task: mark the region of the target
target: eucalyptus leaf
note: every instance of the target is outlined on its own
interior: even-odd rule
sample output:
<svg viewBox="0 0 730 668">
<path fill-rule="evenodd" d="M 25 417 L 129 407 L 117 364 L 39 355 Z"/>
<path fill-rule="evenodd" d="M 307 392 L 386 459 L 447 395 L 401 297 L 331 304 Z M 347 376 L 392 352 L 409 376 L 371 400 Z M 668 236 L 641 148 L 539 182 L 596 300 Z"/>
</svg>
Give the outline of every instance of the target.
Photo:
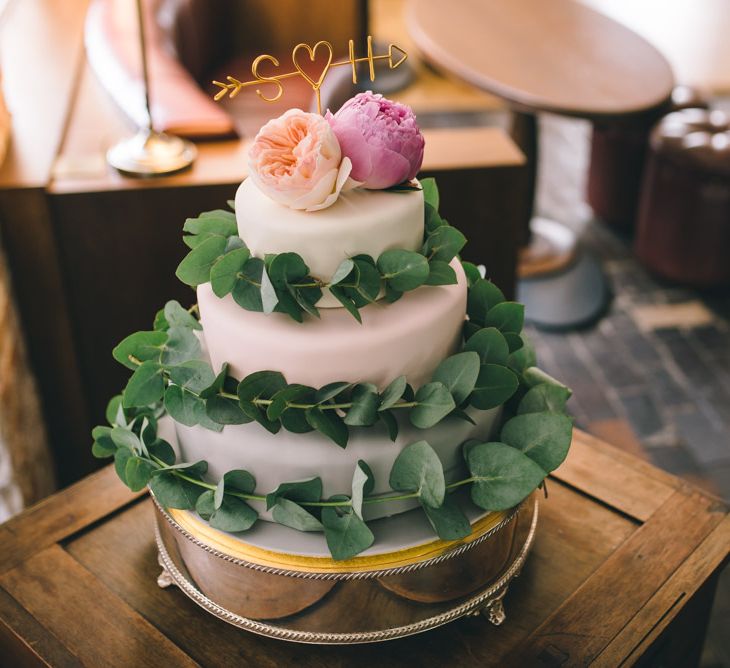
<svg viewBox="0 0 730 668">
<path fill-rule="evenodd" d="M 533 387 L 542 384 L 549 384 L 571 391 L 559 381 L 542 370 L 535 366 L 530 366 L 524 370 L 522 375 L 525 383 L 529 387 Z"/>
<path fill-rule="evenodd" d="M 219 395 L 215 395 L 205 400 L 205 412 L 209 419 L 221 425 L 233 425 L 246 424 L 252 422 L 252 418 L 247 415 L 242 411 L 238 402 Z"/>
<path fill-rule="evenodd" d="M 371 546 L 374 541 L 374 536 L 363 520 L 350 508 L 346 510 L 332 507 L 324 507 L 322 511 L 322 522 L 324 529 L 326 541 L 333 559 L 340 561 L 350 559 Z M 333 501 L 341 501 L 348 497 L 337 496 L 329 499 Z"/>
<path fill-rule="evenodd" d="M 244 309 L 255 312 L 263 312 L 263 307 L 261 293 L 261 281 L 264 268 L 264 262 L 259 258 L 251 257 L 245 264 L 240 272 L 231 294 L 235 302 Z"/>
<path fill-rule="evenodd" d="M 167 466 L 173 465 L 176 458 L 175 453 L 171 445 L 165 440 L 157 438 L 148 447 L 149 455 L 163 462 Z"/>
<path fill-rule="evenodd" d="M 564 461 L 571 443 L 573 426 L 570 418 L 564 415 L 546 412 L 520 414 L 507 421 L 503 427 L 500 437 L 502 441 L 513 447 L 517 448 L 534 461 L 547 473 L 553 471 Z"/>
<path fill-rule="evenodd" d="M 158 467 L 149 460 L 136 456 L 132 456 L 127 459 L 125 467 L 125 477 L 128 487 L 134 492 L 140 491 L 148 484 L 152 476 L 152 472 Z"/>
<path fill-rule="evenodd" d="M 128 368 L 134 370 L 139 366 L 137 362 L 130 361 L 130 357 L 136 358 L 139 362 L 152 361 L 159 361 L 163 347 L 167 341 L 168 337 L 167 333 L 163 331 L 141 331 L 131 334 L 124 339 L 111 351 L 114 359 Z"/>
<path fill-rule="evenodd" d="M 122 406 L 122 395 L 118 394 L 111 398 L 108 403 L 105 412 L 105 418 L 110 425 L 115 425 L 119 411 L 123 411 Z"/>
<path fill-rule="evenodd" d="M 246 245 L 240 237 L 236 235 L 232 235 L 227 238 L 226 246 L 224 251 L 226 254 L 234 250 L 248 247 Z"/>
<path fill-rule="evenodd" d="M 409 445 L 400 452 L 393 464 L 390 474 L 389 483 L 393 490 L 405 492 L 416 492 L 421 503 L 435 508 L 441 506 L 444 500 L 445 492 L 445 484 L 443 467 L 438 456 L 431 446 L 425 441 L 419 441 Z"/>
<path fill-rule="evenodd" d="M 371 494 L 374 488 L 375 481 L 373 473 L 369 465 L 363 460 L 358 460 L 353 476 L 352 485 L 352 494 L 351 501 L 353 510 L 362 520 L 362 507 L 364 498 Z"/>
<path fill-rule="evenodd" d="M 347 426 L 342 419 L 336 414 L 334 410 L 324 410 L 315 407 L 305 410 L 306 421 L 315 429 L 341 447 L 346 448 L 349 437 L 349 431 Z"/>
<path fill-rule="evenodd" d="M 226 494 L 223 497 L 220 507 L 210 516 L 208 521 L 212 527 L 223 531 L 235 533 L 245 531 L 252 527 L 258 518 L 258 513 L 242 499 Z"/>
<path fill-rule="evenodd" d="M 467 300 L 467 313 L 471 321 L 479 325 L 485 326 L 488 312 L 497 305 L 505 301 L 505 297 L 499 288 L 491 282 L 480 278 L 471 287 L 468 293 Z"/>
<path fill-rule="evenodd" d="M 560 414 L 565 413 L 567 400 L 570 398 L 570 392 L 567 388 L 547 383 L 542 383 L 529 389 L 520 401 L 517 412 L 521 414 L 547 412 L 556 413 Z"/>
<path fill-rule="evenodd" d="M 308 277 L 309 269 L 301 256 L 296 253 L 290 252 L 278 254 L 272 259 L 270 264 L 267 268 L 272 284 L 278 289 L 285 289 L 287 285 L 301 281 Z"/>
<path fill-rule="evenodd" d="M 267 417 L 271 420 L 277 420 L 289 408 L 289 404 L 300 402 L 306 399 L 311 401 L 314 397 L 315 392 L 314 388 L 305 385 L 297 384 L 292 384 L 282 388 L 272 396 L 272 402 L 267 409 Z"/>
<path fill-rule="evenodd" d="M 390 440 L 395 443 L 399 432 L 399 426 L 397 421 L 391 411 L 381 411 L 380 414 L 380 419 L 384 424 L 388 432 Z"/>
<path fill-rule="evenodd" d="M 446 494 L 443 504 L 439 508 L 434 508 L 427 505 L 422 506 L 431 525 L 440 539 L 445 540 L 460 540 L 470 535 L 472 531 L 471 526 L 467 518 L 452 495 Z"/>
<path fill-rule="evenodd" d="M 431 177 L 428 177 L 420 180 L 420 182 L 423 193 L 424 202 L 432 207 L 438 211 L 440 202 L 438 189 L 435 178 Z"/>
<path fill-rule="evenodd" d="M 263 370 L 248 375 L 238 384 L 237 393 L 240 401 L 253 401 L 257 399 L 270 399 L 279 391 L 287 386 L 286 380 L 280 372 L 276 371 Z"/>
<path fill-rule="evenodd" d="M 537 358 L 534 348 L 523 332 L 521 336 L 523 342 L 523 346 L 511 353 L 507 364 L 514 370 L 519 373 L 524 373 L 528 368 L 536 366 Z"/>
<path fill-rule="evenodd" d="M 467 278 L 467 282 L 470 289 L 477 281 L 482 279 L 481 273 L 478 267 L 474 264 L 466 261 L 462 261 L 462 266 L 464 271 Z"/>
<path fill-rule="evenodd" d="M 450 285 L 457 283 L 457 277 L 455 272 L 448 262 L 437 260 L 432 260 L 429 264 L 429 274 L 426 281 L 426 284 L 431 286 Z"/>
<path fill-rule="evenodd" d="M 524 343 L 523 339 L 519 334 L 512 332 L 504 332 L 504 336 L 506 341 L 507 341 L 510 353 L 516 352 L 523 347 Z"/>
<path fill-rule="evenodd" d="M 166 304 L 163 311 L 164 317 L 167 324 L 167 328 L 174 327 L 184 327 L 196 330 L 202 330 L 202 327 L 198 320 L 186 309 L 181 306 L 176 300 L 169 300 Z"/>
<path fill-rule="evenodd" d="M 122 404 L 125 408 L 129 407 L 144 406 L 151 404 L 161 399 L 164 391 L 164 386 L 163 369 L 158 363 L 151 361 L 146 361 L 137 368 L 130 378 L 124 390 Z"/>
<path fill-rule="evenodd" d="M 346 390 L 353 386 L 351 383 L 343 382 L 335 382 L 322 386 L 315 394 L 315 403 L 323 403 L 339 395 Z"/>
<path fill-rule="evenodd" d="M 219 210 L 202 214 L 197 218 L 187 218 L 183 227 L 183 231 L 195 235 L 218 235 L 224 237 L 228 237 L 237 233 L 237 226 L 235 215 L 230 212 Z"/>
<path fill-rule="evenodd" d="M 168 338 L 162 350 L 161 363 L 166 366 L 176 366 L 193 359 L 199 358 L 201 351 L 200 342 L 196 335 L 190 329 L 183 327 L 171 327 L 168 331 Z"/>
<path fill-rule="evenodd" d="M 371 426 L 378 421 L 378 408 L 381 401 L 375 387 L 361 384 L 355 386 L 352 395 L 352 406 L 348 409 L 344 419 L 345 424 L 351 426 L 362 426 L 366 427 Z"/>
<path fill-rule="evenodd" d="M 177 385 L 171 385 L 165 390 L 164 397 L 164 402 L 165 408 L 172 419 L 181 424 L 188 426 L 193 426 L 198 425 L 201 421 L 201 417 L 205 415 L 205 405 L 203 401 L 190 392 Z"/>
<path fill-rule="evenodd" d="M 196 512 L 205 520 L 208 521 L 215 511 L 217 509 L 215 503 L 215 492 L 212 490 L 206 490 L 201 493 L 196 502 L 195 507 Z"/>
<path fill-rule="evenodd" d="M 279 303 L 279 298 L 269 276 L 265 266 L 261 276 L 261 299 L 264 313 L 268 314 L 272 313 Z"/>
<path fill-rule="evenodd" d="M 385 289 L 384 297 L 387 303 L 391 304 L 396 302 L 403 296 L 403 292 L 395 289 L 390 284 L 386 284 Z"/>
<path fill-rule="evenodd" d="M 509 399 L 517 390 L 519 383 L 517 376 L 507 367 L 494 364 L 483 364 L 480 369 L 476 384 L 470 399 L 470 405 L 481 410 L 485 410 L 499 406 Z"/>
<path fill-rule="evenodd" d="M 336 285 L 348 277 L 354 269 L 354 263 L 352 259 L 346 257 L 338 266 L 335 272 L 329 280 L 329 286 Z"/>
<path fill-rule="evenodd" d="M 315 430 L 309 423 L 306 418 L 305 410 L 290 408 L 281 415 L 280 420 L 282 426 L 288 431 L 295 433 L 308 433 Z"/>
<path fill-rule="evenodd" d="M 493 327 L 489 327 L 480 329 L 472 336 L 467 340 L 464 346 L 464 351 L 474 351 L 479 354 L 480 362 L 484 364 L 490 363 L 505 366 L 509 356 L 509 347 L 504 335 L 497 329 Z"/>
<path fill-rule="evenodd" d="M 239 279 L 238 275 L 243 269 L 250 257 L 250 251 L 244 247 L 228 251 L 216 260 L 212 266 L 210 272 L 211 287 L 215 295 L 221 298 L 231 292 Z"/>
<path fill-rule="evenodd" d="M 305 502 L 316 502 L 320 501 L 322 494 L 322 481 L 318 476 L 310 479 L 301 481 L 281 483 L 276 489 L 266 495 L 266 506 L 268 511 L 282 498 L 286 498 L 300 503 Z"/>
<path fill-rule="evenodd" d="M 209 364 L 201 360 L 190 360 L 169 369 L 169 374 L 171 382 L 191 392 L 198 394 L 213 384 L 215 380 L 215 376 Z"/>
<path fill-rule="evenodd" d="M 301 531 L 309 532 L 314 531 L 322 531 L 324 528 L 320 521 L 304 508 L 293 501 L 286 498 L 280 498 L 272 509 L 272 517 L 274 521 L 285 526 Z"/>
<path fill-rule="evenodd" d="M 141 449 L 141 445 L 138 436 L 129 429 L 121 427 L 114 427 L 109 431 L 109 436 L 115 446 L 129 450 L 133 452 L 139 452 Z"/>
<path fill-rule="evenodd" d="M 466 238 L 460 231 L 453 227 L 448 225 L 442 225 L 429 235 L 424 246 L 424 253 L 429 261 L 437 261 L 450 262 L 462 249 L 466 243 Z"/>
<path fill-rule="evenodd" d="M 392 249 L 382 252 L 377 261 L 377 267 L 383 277 L 394 290 L 401 291 L 407 291 L 412 290 L 424 284 L 429 276 L 429 264 L 425 257 L 417 252 L 397 249 Z"/>
<path fill-rule="evenodd" d="M 221 369 L 210 384 L 199 391 L 199 394 L 202 399 L 207 399 L 218 394 L 223 389 L 225 385 L 229 367 L 228 363 L 224 363 Z"/>
<path fill-rule="evenodd" d="M 198 498 L 203 491 L 202 487 L 181 479 L 172 472 L 162 472 L 151 479 L 150 483 L 150 488 L 156 498 L 161 505 L 167 508 L 184 509 L 193 509 Z"/>
<path fill-rule="evenodd" d="M 190 251 L 177 267 L 176 276 L 185 284 L 195 287 L 209 281 L 211 269 L 216 260 L 224 253 L 226 245 L 226 238 L 222 236 L 211 236 Z"/>
<path fill-rule="evenodd" d="M 126 477 L 126 465 L 129 460 L 135 457 L 135 455 L 130 449 L 119 447 L 114 454 L 114 464 L 115 470 L 119 478 L 125 485 L 129 486 Z"/>
<path fill-rule="evenodd" d="M 461 404 L 470 394 L 474 388 L 480 371 L 480 361 L 478 353 L 471 351 L 466 351 L 452 355 L 441 362 L 432 375 L 432 380 L 443 383 L 449 391 L 457 405 Z"/>
<path fill-rule="evenodd" d="M 424 429 L 432 427 L 452 411 L 457 406 L 450 392 L 444 384 L 439 382 L 432 382 L 420 387 L 416 393 L 415 398 L 417 404 L 410 412 L 410 420 L 413 425 L 419 428 Z"/>
<path fill-rule="evenodd" d="M 517 449 L 500 442 L 490 442 L 476 445 L 469 449 L 467 457 L 467 465 L 474 481 L 471 487 L 471 498 L 476 505 L 485 510 L 498 511 L 510 508 L 518 504 L 532 492 L 542 481 L 546 475 L 545 471 L 531 459 Z"/>
<path fill-rule="evenodd" d="M 349 290 L 338 286 L 333 286 L 329 288 L 331 295 L 335 297 L 340 303 L 360 324 L 362 321 L 358 308 L 355 302 L 349 294 Z"/>
<path fill-rule="evenodd" d="M 379 411 L 383 411 L 389 409 L 400 400 L 406 390 L 407 380 L 405 375 L 401 375 L 393 380 L 385 389 L 381 394 L 380 401 Z"/>
<path fill-rule="evenodd" d="M 524 305 L 514 302 L 502 302 L 490 308 L 486 316 L 485 325 L 495 327 L 504 333 L 509 332 L 517 334 L 521 332 L 524 322 Z"/>
</svg>

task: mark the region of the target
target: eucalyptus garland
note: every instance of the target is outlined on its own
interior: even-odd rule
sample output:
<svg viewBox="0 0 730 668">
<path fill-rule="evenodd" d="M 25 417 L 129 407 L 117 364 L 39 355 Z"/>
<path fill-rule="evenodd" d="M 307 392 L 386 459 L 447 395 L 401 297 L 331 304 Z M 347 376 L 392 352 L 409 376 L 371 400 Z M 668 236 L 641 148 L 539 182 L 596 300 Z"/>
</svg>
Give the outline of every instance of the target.
<svg viewBox="0 0 730 668">
<path fill-rule="evenodd" d="M 394 441 L 399 433 L 395 412 L 406 412 L 412 425 L 421 429 L 431 428 L 449 415 L 472 421 L 464 409 L 469 407 L 486 410 L 502 405 L 517 392 L 521 381 L 509 358 L 522 348 L 523 305 L 507 301 L 498 287 L 481 277 L 475 266 L 464 263 L 469 282 L 467 307 L 469 319 L 465 324 L 465 341 L 461 351 L 444 359 L 433 372 L 430 382 L 414 391 L 403 376 L 396 378 L 382 391 L 370 383 L 333 382 L 318 388 L 287 382 L 282 373 L 272 370 L 257 371 L 239 381 L 229 376 L 227 365 L 216 375 L 203 356 L 196 330 L 202 329 L 199 321 L 176 301 L 170 301 L 156 316 L 153 330 L 134 333 L 123 340 L 113 351 L 114 358 L 133 371 L 123 393 L 124 408 L 139 408 L 162 401 L 165 409 L 174 420 L 188 426 L 199 425 L 218 432 L 226 425 L 243 424 L 255 421 L 274 434 L 282 428 L 298 434 L 316 430 L 342 447 L 346 447 L 351 427 L 369 427 L 382 421 Z"/>
<path fill-rule="evenodd" d="M 438 455 L 426 441 L 418 441 L 404 448 L 393 463 L 388 483 L 393 493 L 371 496 L 376 481 L 366 461 L 359 460 L 354 470 L 350 494 L 322 498 L 321 478 L 282 483 L 275 489 L 264 493 L 256 491 L 255 476 L 246 470 L 227 471 L 216 484 L 203 480 L 208 468 L 206 461 L 176 463 L 175 453 L 169 443 L 157 437 L 157 421 L 165 412 L 161 402 L 141 408 L 125 408 L 120 397 L 113 398 L 107 410 L 110 426 L 94 428 L 92 453 L 98 457 L 113 457 L 119 478 L 135 492 L 149 485 L 157 500 L 165 507 L 194 510 L 214 528 L 235 533 L 248 531 L 258 519 L 258 513 L 249 502 L 263 503 L 275 522 L 302 531 L 322 531 L 334 560 L 349 560 L 373 544 L 374 537 L 363 517 L 363 506 L 412 499 L 419 502 L 436 534 L 443 540 L 460 540 L 471 533 L 471 525 L 462 509 L 463 500 L 451 494 L 461 488 L 468 489 L 471 501 L 478 507 L 488 511 L 504 510 L 516 506 L 542 483 L 546 476 L 564 460 L 571 442 L 572 422 L 564 413 L 569 390 L 549 380 L 534 385 L 524 393 L 516 407 L 516 414 L 503 424 L 498 441 L 483 443 L 468 440 L 462 447 L 468 477 L 448 484 Z"/>
<path fill-rule="evenodd" d="M 191 250 L 177 267 L 176 275 L 184 283 L 193 287 L 210 281 L 214 293 L 221 298 L 230 293 L 237 304 L 247 310 L 266 313 L 281 312 L 300 322 L 306 313 L 319 318 L 317 304 L 326 288 L 357 320 L 361 321 L 359 309 L 376 300 L 382 293 L 387 301 L 394 302 L 406 292 L 424 285 L 440 285 L 455 284 L 458 278 L 449 263 L 461 250 L 466 242 L 464 235 L 446 222 L 438 213 L 439 197 L 434 178 L 421 181 L 425 205 L 425 231 L 423 245 L 420 252 L 398 249 L 385 250 L 377 259 L 363 254 L 344 259 L 328 282 L 312 276 L 309 268 L 300 255 L 291 252 L 267 255 L 264 259 L 254 257 L 239 236 L 235 215 L 232 211 L 218 210 L 202 213 L 199 217 L 185 220 L 183 240 Z M 403 192 L 413 190 L 409 185 Z"/>
</svg>

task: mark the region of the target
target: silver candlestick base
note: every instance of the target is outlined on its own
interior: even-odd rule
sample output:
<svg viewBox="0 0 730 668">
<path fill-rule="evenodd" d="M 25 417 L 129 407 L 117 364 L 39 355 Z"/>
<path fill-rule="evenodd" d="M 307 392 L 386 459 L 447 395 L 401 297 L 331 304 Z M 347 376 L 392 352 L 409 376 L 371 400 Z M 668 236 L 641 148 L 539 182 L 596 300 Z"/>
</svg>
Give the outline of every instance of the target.
<svg viewBox="0 0 730 668">
<path fill-rule="evenodd" d="M 183 170 L 191 165 L 197 156 L 197 149 L 193 143 L 178 137 L 144 129 L 132 137 L 122 140 L 107 151 L 107 162 L 119 171 L 130 176 L 149 177 L 167 174 Z"/>
</svg>

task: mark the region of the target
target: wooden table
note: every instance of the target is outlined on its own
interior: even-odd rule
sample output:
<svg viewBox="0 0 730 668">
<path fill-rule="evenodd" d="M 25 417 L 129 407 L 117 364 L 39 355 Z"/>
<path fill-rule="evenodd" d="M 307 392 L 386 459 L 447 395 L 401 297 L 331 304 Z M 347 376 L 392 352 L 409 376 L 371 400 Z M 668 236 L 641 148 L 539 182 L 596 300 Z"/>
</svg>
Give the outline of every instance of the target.
<svg viewBox="0 0 730 668">
<path fill-rule="evenodd" d="M 538 0 L 464 0 L 447 4 L 436 0 L 410 0 L 407 19 L 410 34 L 427 61 L 482 90 L 503 98 L 513 110 L 513 137 L 527 157 L 531 170 L 531 193 L 534 201 L 538 146 L 536 112 L 547 112 L 596 121 L 628 118 L 643 115 L 663 106 L 669 99 L 675 81 L 669 64 L 659 51 L 646 40 L 614 20 L 574 0 L 554 0 L 548 3 Z M 540 273 L 545 265 L 552 271 L 571 262 L 571 254 L 560 250 L 560 244 L 542 243 L 523 259 L 520 276 Z M 525 247 L 530 240 L 531 210 L 523 222 L 521 240 Z"/>
<path fill-rule="evenodd" d="M 256 636 L 239 630 L 205 613 L 176 588 L 160 590 L 155 583 L 159 570 L 153 536 L 151 500 L 123 489 L 111 468 L 106 468 L 0 526 L 0 656 L 9 665 L 146 665 L 369 666 L 378 665 L 460 666 L 509 665 L 530 666 L 639 664 L 686 667 L 697 661 L 718 575 L 729 554 L 730 522 L 723 504 L 674 477 L 581 432 L 577 432 L 568 461 L 551 477 L 548 500 L 542 501 L 536 543 L 520 578 L 513 583 L 506 599 L 507 622 L 494 628 L 483 619 L 463 619 L 427 634 L 376 645 L 341 647 L 301 646 Z"/>
</svg>

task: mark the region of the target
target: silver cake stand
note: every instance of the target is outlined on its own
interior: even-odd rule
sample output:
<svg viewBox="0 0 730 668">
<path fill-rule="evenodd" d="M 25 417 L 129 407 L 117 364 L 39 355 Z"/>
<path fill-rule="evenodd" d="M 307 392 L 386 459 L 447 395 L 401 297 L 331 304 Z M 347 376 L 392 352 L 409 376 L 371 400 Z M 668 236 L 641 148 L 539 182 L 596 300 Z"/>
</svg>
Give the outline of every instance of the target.
<svg viewBox="0 0 730 668">
<path fill-rule="evenodd" d="M 378 642 L 420 633 L 466 616 L 483 616 L 496 626 L 506 621 L 503 600 L 511 581 L 519 575 L 532 545 L 538 518 L 537 496 L 533 494 L 520 507 L 474 521 L 472 538 L 461 541 L 426 540 L 416 547 L 365 556 L 346 563 L 304 558 L 305 566 L 292 555 L 253 546 L 235 535 L 200 529 L 203 523 L 193 512 L 164 510 L 156 501 L 156 539 L 162 571 L 157 581 L 160 587 L 176 586 L 203 609 L 234 626 L 260 635 L 294 642 L 317 644 L 350 644 Z M 420 518 L 422 511 L 412 511 L 402 514 Z M 244 549 L 245 559 L 237 549 Z"/>
</svg>

